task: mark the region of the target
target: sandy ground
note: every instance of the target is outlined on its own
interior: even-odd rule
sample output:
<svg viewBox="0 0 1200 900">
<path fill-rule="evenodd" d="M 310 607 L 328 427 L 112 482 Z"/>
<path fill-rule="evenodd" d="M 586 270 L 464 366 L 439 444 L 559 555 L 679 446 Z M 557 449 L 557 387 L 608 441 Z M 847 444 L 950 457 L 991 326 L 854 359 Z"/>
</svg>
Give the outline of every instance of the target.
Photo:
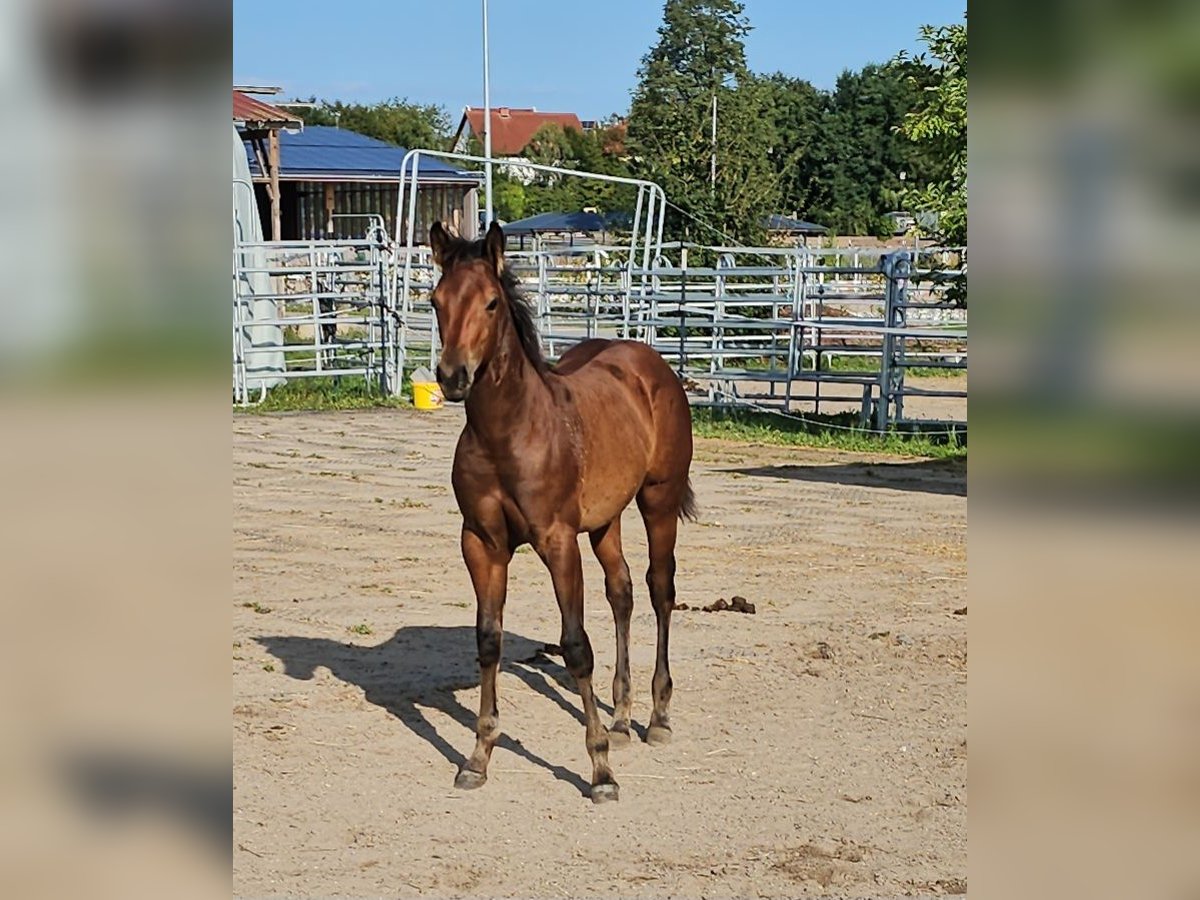
<svg viewBox="0 0 1200 900">
<path fill-rule="evenodd" d="M 453 776 L 471 747 L 478 696 L 473 634 L 474 602 L 458 551 L 459 519 L 448 488 L 450 459 L 463 412 L 451 407 L 438 412 L 393 411 L 234 417 L 235 603 L 233 611 L 234 883 L 238 896 L 886 896 L 962 893 L 966 890 L 966 490 L 964 465 L 700 440 L 693 472 L 702 521 L 681 528 L 677 600 L 695 606 L 740 593 L 757 606 L 757 614 L 679 610 L 673 617 L 674 742 L 658 748 L 639 741 L 612 754 L 622 799 L 596 808 L 585 796 L 589 768 L 577 695 L 559 660 L 536 655 L 543 642 L 556 642 L 560 628 L 547 573 L 527 548 L 513 559 L 500 690 L 502 739 L 493 756 L 488 784 L 473 793 L 453 790 Z M 626 514 L 624 540 L 636 587 L 631 653 L 637 729 L 647 723 L 655 622 L 640 577 L 646 564 L 644 535 L 634 509 Z M 596 653 L 596 684 L 607 709 L 614 653 L 612 623 L 596 561 L 585 551 L 589 630 Z"/>
</svg>

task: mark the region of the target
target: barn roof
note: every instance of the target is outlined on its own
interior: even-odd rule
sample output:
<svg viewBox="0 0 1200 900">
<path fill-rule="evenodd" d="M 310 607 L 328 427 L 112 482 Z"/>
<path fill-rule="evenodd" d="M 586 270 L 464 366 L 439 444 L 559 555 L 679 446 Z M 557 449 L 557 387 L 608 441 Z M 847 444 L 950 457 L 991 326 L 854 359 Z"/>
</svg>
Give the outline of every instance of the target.
<svg viewBox="0 0 1200 900">
<path fill-rule="evenodd" d="M 265 103 L 238 90 L 232 90 L 232 110 L 234 123 L 240 127 L 250 127 L 303 128 L 303 121 L 294 115 L 278 107 Z"/>
<path fill-rule="evenodd" d="M 491 139 L 493 156 L 515 156 L 521 154 L 538 130 L 548 124 L 556 124 L 565 129 L 583 130 L 582 122 L 575 113 L 558 113 L 540 112 L 531 108 L 493 107 L 491 111 Z M 471 132 L 482 140 L 483 132 L 484 112 L 482 108 L 466 107 L 456 137 L 456 141 L 468 124 Z"/>
<path fill-rule="evenodd" d="M 297 133 L 285 131 L 280 134 L 280 177 L 291 180 L 398 180 L 401 166 L 407 149 L 341 128 L 312 125 Z M 422 157 L 418 170 L 420 179 L 476 182 L 481 178 L 478 173 L 461 170 L 434 158 Z M 253 150 L 247 141 L 247 153 L 252 173 L 256 176 L 262 175 Z"/>
</svg>

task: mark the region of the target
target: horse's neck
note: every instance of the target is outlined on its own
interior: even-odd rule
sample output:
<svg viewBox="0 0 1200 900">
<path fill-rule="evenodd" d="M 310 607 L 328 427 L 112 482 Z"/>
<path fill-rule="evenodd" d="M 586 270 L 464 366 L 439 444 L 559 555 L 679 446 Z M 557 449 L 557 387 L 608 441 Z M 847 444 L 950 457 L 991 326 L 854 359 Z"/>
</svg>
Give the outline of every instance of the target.
<svg viewBox="0 0 1200 900">
<path fill-rule="evenodd" d="M 511 449 L 510 440 L 519 425 L 528 425 L 544 418 L 551 405 L 550 391 L 538 370 L 526 355 L 513 323 L 507 320 L 499 339 L 496 355 L 489 364 L 483 376 L 472 389 L 466 403 L 468 425 L 478 434 L 493 453 L 501 454 Z"/>
</svg>

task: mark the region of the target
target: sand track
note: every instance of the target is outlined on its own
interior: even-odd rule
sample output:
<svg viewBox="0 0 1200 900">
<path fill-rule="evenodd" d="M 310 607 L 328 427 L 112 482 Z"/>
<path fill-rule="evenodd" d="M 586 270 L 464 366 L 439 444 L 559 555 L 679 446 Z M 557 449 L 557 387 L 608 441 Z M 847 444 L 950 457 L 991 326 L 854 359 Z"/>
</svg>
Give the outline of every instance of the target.
<svg viewBox="0 0 1200 900">
<path fill-rule="evenodd" d="M 757 605 L 757 615 L 676 611 L 672 635 L 675 742 L 663 748 L 634 743 L 611 754 L 622 800 L 596 808 L 584 796 L 589 771 L 578 699 L 560 661 L 535 654 L 560 628 L 548 576 L 527 548 L 512 563 L 500 697 L 503 742 L 495 749 L 488 785 L 469 793 L 452 789 L 456 767 L 470 750 L 477 697 L 473 597 L 458 552 L 459 519 L 448 489 L 451 453 L 463 419 L 458 408 L 432 413 L 384 411 L 234 417 L 234 880 L 239 896 L 796 896 L 884 896 L 963 892 L 966 884 L 966 615 L 966 472 L 959 464 L 700 440 L 692 473 L 703 519 L 680 529 L 678 600 L 695 606 L 740 593 Z M 631 655 L 638 731 L 647 723 L 655 621 L 643 585 L 645 535 L 633 509 L 624 524 L 625 550 L 636 579 Z M 598 566 L 582 541 L 598 695 L 609 708 L 614 631 Z"/>
</svg>

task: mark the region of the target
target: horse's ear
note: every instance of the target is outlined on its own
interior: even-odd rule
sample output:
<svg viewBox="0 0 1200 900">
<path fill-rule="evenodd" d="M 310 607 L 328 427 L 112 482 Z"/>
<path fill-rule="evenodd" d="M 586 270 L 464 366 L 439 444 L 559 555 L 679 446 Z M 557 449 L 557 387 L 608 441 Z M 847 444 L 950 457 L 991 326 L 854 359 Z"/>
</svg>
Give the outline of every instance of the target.
<svg viewBox="0 0 1200 900">
<path fill-rule="evenodd" d="M 451 238 L 440 221 L 435 221 L 430 229 L 429 241 L 435 264 L 442 267 Z"/>
<path fill-rule="evenodd" d="M 484 242 L 484 250 L 485 256 L 493 265 L 497 275 L 503 274 L 504 268 L 505 235 L 502 228 L 498 222 L 493 221 L 485 235 Z"/>
</svg>

